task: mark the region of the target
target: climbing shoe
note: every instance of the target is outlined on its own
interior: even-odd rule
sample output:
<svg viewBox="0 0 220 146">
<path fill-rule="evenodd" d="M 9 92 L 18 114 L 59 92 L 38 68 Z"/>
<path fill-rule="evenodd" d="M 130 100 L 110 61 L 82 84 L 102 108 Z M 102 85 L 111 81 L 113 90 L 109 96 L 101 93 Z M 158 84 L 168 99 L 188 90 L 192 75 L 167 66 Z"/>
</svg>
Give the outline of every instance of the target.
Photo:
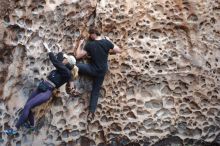
<svg viewBox="0 0 220 146">
<path fill-rule="evenodd" d="M 15 135 L 19 134 L 18 133 L 16 130 L 10 129 L 6 129 L 8 130 L 3 130 L 2 133 L 4 133 L 10 136 Z"/>
<path fill-rule="evenodd" d="M 26 123 L 23 124 L 24 127 L 28 129 L 32 126 L 30 124 L 26 122 Z"/>
</svg>

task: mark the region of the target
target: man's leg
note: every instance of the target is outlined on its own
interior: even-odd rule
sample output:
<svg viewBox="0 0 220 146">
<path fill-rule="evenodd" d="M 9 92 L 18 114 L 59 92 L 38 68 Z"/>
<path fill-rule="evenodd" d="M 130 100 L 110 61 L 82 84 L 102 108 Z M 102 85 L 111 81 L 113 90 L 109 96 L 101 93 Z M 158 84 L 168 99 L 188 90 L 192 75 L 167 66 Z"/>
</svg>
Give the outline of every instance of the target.
<svg viewBox="0 0 220 146">
<path fill-rule="evenodd" d="M 94 113 L 96 109 L 98 101 L 99 95 L 100 95 L 100 91 L 102 84 L 104 80 L 104 76 L 99 76 L 95 78 L 94 78 L 92 90 L 91 94 L 90 103 L 90 104 L 89 108 L 90 112 Z"/>
<path fill-rule="evenodd" d="M 79 69 L 79 74 L 87 75 L 92 76 L 94 77 L 93 84 L 93 86 L 90 99 L 89 112 L 87 117 L 87 121 L 90 122 L 91 122 L 94 117 L 94 112 L 95 112 L 98 100 L 100 89 L 104 79 L 104 76 L 100 77 L 97 77 L 97 72 L 95 71 L 94 70 L 90 64 L 77 64 L 77 66 Z"/>
<path fill-rule="evenodd" d="M 92 76 L 96 76 L 97 74 L 96 75 L 95 71 L 90 64 L 77 63 L 79 64 L 75 65 L 79 68 L 79 74 L 87 75 Z"/>
<path fill-rule="evenodd" d="M 19 119 L 16 125 L 16 128 L 18 128 L 25 122 L 29 115 L 30 111 L 33 107 L 37 106 L 49 100 L 51 95 L 52 95 L 52 91 L 48 90 L 44 92 L 42 92 L 40 93 L 30 100 L 28 101 L 24 107 L 22 114 Z"/>
</svg>

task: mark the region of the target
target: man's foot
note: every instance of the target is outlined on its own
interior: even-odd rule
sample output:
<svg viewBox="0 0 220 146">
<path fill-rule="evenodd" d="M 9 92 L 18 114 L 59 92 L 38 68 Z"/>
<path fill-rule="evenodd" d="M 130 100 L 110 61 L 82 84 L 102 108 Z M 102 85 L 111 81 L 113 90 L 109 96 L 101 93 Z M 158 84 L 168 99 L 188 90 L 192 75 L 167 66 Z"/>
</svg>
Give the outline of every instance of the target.
<svg viewBox="0 0 220 146">
<path fill-rule="evenodd" d="M 94 121 L 95 114 L 91 112 L 89 112 L 87 118 L 87 122 L 90 123 L 93 119 Z"/>
<path fill-rule="evenodd" d="M 15 135 L 19 134 L 18 133 L 16 130 L 12 129 L 8 129 L 1 132 L 4 133 L 10 136 Z"/>
</svg>

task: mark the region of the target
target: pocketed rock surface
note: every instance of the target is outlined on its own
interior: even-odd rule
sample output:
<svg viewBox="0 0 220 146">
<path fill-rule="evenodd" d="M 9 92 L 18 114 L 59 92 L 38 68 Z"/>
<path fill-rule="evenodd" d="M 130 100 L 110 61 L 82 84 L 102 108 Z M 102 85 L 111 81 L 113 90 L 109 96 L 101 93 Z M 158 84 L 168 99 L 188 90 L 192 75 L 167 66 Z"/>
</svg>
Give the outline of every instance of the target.
<svg viewBox="0 0 220 146">
<path fill-rule="evenodd" d="M 74 82 L 81 95 L 75 96 L 68 91 L 68 85 L 61 87 L 53 96 L 49 104 L 43 105 L 35 109 L 36 123 L 37 130 L 32 132 L 22 128 L 17 136 L 10 136 L 0 133 L 0 138 L 5 141 L 0 141 L 0 145 L 15 146 L 107 146 L 162 146 L 175 145 L 182 146 L 186 145 L 207 146 L 220 145 L 220 80 L 220 0 L 214 0 L 96 0 L 19 0 L 13 1 L 1 0 L 0 7 L 0 97 L 0 130 L 8 129 L 14 125 L 30 93 L 43 77 L 54 68 L 49 60 L 46 50 L 43 46 L 43 42 L 47 43 L 54 52 L 62 51 L 68 53 L 73 53 L 81 35 L 86 37 L 89 26 L 95 25 L 101 30 L 102 34 L 107 36 L 123 50 L 122 54 L 109 56 L 109 71 L 105 77 L 94 121 L 88 124 L 86 120 L 90 93 L 92 84 L 91 78 L 81 76 Z M 79 60 L 84 63 L 89 60 Z"/>
</svg>

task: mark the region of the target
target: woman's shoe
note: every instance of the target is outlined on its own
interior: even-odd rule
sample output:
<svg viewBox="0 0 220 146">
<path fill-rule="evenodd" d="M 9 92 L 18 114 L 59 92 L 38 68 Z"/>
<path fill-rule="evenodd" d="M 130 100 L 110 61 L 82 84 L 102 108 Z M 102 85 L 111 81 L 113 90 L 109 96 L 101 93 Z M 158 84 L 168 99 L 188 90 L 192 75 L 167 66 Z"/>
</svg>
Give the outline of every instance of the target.
<svg viewBox="0 0 220 146">
<path fill-rule="evenodd" d="M 6 129 L 8 130 L 3 130 L 2 133 L 4 133 L 10 136 L 15 135 L 19 134 L 18 133 L 16 130 L 10 129 Z"/>
<path fill-rule="evenodd" d="M 24 127 L 28 129 L 32 126 L 30 124 L 26 122 L 26 123 L 23 124 Z"/>
<path fill-rule="evenodd" d="M 26 131 L 31 132 L 38 130 L 36 129 L 37 128 L 33 126 L 26 122 L 26 123 L 23 124 L 23 125 L 26 129 Z"/>
</svg>

